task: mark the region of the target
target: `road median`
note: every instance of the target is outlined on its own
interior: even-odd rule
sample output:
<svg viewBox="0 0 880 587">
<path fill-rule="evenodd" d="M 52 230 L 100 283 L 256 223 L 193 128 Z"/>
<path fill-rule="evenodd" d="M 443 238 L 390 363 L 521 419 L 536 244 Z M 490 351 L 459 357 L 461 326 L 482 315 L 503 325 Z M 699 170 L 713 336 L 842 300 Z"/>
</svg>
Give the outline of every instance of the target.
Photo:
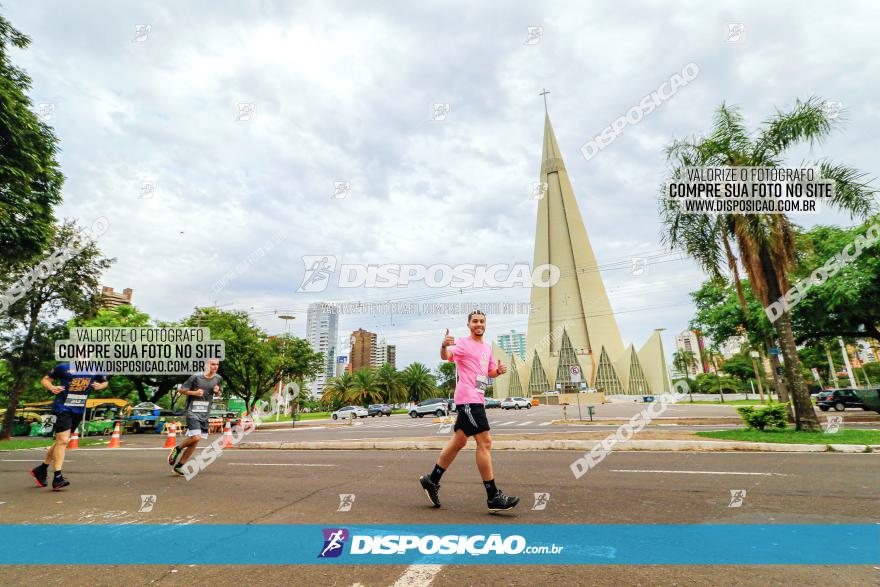
<svg viewBox="0 0 880 587">
<path fill-rule="evenodd" d="M 611 448 L 615 451 L 682 451 L 705 452 L 832 452 L 853 453 L 880 452 L 880 445 L 810 444 L 792 444 L 701 439 L 697 440 L 667 440 L 656 439 L 620 441 Z M 325 441 L 285 441 L 243 442 L 238 445 L 237 449 L 316 450 L 441 450 L 447 442 L 444 438 L 410 438 L 404 439 L 349 440 Z M 525 450 L 529 451 L 550 450 L 569 450 L 587 452 L 602 444 L 599 440 L 545 439 L 528 439 L 502 440 L 494 439 L 493 450 Z M 475 446 L 470 444 L 463 450 L 474 450 Z"/>
</svg>

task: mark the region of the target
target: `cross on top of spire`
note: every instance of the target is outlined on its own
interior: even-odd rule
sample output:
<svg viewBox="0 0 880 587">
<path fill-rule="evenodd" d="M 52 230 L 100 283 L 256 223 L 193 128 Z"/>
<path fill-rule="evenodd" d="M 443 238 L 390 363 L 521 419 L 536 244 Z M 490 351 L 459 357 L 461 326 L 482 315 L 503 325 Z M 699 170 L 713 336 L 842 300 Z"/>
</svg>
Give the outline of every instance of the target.
<svg viewBox="0 0 880 587">
<path fill-rule="evenodd" d="M 545 114 L 547 111 L 547 100 L 546 95 L 550 93 L 550 92 L 545 89 L 542 88 L 542 92 L 538 94 L 543 97 L 544 101 L 545 109 Z"/>
</svg>

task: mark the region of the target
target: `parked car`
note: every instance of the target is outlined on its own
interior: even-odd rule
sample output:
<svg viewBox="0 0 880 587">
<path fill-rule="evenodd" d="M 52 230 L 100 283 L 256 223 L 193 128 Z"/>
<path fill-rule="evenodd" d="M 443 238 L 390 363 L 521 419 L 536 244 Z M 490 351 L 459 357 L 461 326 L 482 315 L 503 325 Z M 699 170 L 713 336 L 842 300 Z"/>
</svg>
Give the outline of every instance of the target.
<svg viewBox="0 0 880 587">
<path fill-rule="evenodd" d="M 332 420 L 343 419 L 366 418 L 369 414 L 368 410 L 360 406 L 346 406 L 332 413 L 331 416 Z"/>
<path fill-rule="evenodd" d="M 843 411 L 847 408 L 859 408 L 866 409 L 862 400 L 853 389 L 835 389 L 822 392 L 816 397 L 816 405 L 823 411 L 827 411 L 832 407 L 837 411 Z"/>
<path fill-rule="evenodd" d="M 496 399 L 492 398 L 485 398 L 484 406 L 486 409 L 493 408 L 497 408 L 501 406 L 501 400 Z"/>
<path fill-rule="evenodd" d="M 368 415 L 372 417 L 379 416 L 391 416 L 392 412 L 391 406 L 384 404 L 372 404 L 368 406 Z"/>
<path fill-rule="evenodd" d="M 409 414 L 411 418 L 421 417 L 432 414 L 440 417 L 448 414 L 449 410 L 446 398 L 432 398 L 430 399 L 424 400 L 409 410 Z"/>
<path fill-rule="evenodd" d="M 500 406 L 503 409 L 520 409 L 524 408 L 529 409 L 531 408 L 531 403 L 528 399 L 520 397 L 509 397 L 501 401 Z"/>
</svg>

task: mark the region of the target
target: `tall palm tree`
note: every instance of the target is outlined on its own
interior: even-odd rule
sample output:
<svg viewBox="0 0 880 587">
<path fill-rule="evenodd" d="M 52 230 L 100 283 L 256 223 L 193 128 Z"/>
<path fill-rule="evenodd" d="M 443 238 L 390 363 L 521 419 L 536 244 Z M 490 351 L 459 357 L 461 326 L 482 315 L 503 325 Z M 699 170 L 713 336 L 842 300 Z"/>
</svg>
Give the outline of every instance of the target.
<svg viewBox="0 0 880 587">
<path fill-rule="evenodd" d="M 723 263 L 734 273 L 738 294 L 742 296 L 737 264 L 733 249 L 735 245 L 754 292 L 765 307 L 777 299 L 788 290 L 787 274 L 793 267 L 795 259 L 794 225 L 785 214 L 721 214 L 715 215 L 685 214 L 677 203 L 661 197 L 661 217 L 666 230 L 662 240 L 672 248 L 682 250 L 692 257 L 712 276 L 720 276 Z M 798 100 L 790 112 L 778 112 L 764 123 L 754 136 L 747 131 L 738 109 L 722 104 L 716 113 L 712 131 L 708 138 L 673 142 L 666 152 L 674 177 L 678 177 L 684 167 L 713 166 L 754 166 L 775 167 L 783 164 L 783 152 L 802 142 L 815 143 L 827 138 L 836 123 L 824 109 L 822 100 L 813 97 L 805 101 Z M 785 378 L 792 398 L 797 429 L 815 431 L 821 429 L 804 384 L 788 311 L 786 311 L 773 323 L 784 360 Z M 866 217 L 872 212 L 875 191 L 865 179 L 865 174 L 845 166 L 822 161 L 812 166 L 819 168 L 823 178 L 835 181 L 835 193 L 830 204 L 854 216 Z"/>
<path fill-rule="evenodd" d="M 417 362 L 411 364 L 401 372 L 401 378 L 402 382 L 405 387 L 407 395 L 406 400 L 413 402 L 418 402 L 434 396 L 437 388 L 437 382 L 435 377 L 425 365 Z"/>
<path fill-rule="evenodd" d="M 352 385 L 346 397 L 346 401 L 350 404 L 364 406 L 368 404 L 379 403 L 383 401 L 383 392 L 379 386 L 377 377 L 376 370 L 372 368 L 363 368 L 355 371 L 352 375 Z"/>
<path fill-rule="evenodd" d="M 383 397 L 383 402 L 393 404 L 405 402 L 407 398 L 407 389 L 403 382 L 402 374 L 395 369 L 390 363 L 385 363 L 376 372 L 377 385 Z"/>
<path fill-rule="evenodd" d="M 344 402 L 350 393 L 353 383 L 352 376 L 349 372 L 345 372 L 341 375 L 330 379 L 323 388 L 321 403 L 335 408 Z"/>
</svg>

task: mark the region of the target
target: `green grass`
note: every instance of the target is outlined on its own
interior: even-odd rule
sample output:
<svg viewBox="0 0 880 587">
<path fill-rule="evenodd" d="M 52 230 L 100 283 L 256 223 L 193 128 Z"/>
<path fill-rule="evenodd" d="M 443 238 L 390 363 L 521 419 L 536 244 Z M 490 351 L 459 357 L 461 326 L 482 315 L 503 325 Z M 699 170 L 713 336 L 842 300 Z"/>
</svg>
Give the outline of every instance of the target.
<svg viewBox="0 0 880 587">
<path fill-rule="evenodd" d="M 788 443 L 803 444 L 869 444 L 873 445 L 880 444 L 880 430 L 841 430 L 836 433 L 828 434 L 821 432 L 813 432 L 797 431 L 791 427 L 783 430 L 762 431 L 751 429 L 745 429 L 697 432 L 697 436 L 728 440 L 755 442 Z"/>
<path fill-rule="evenodd" d="M 51 438 L 14 438 L 8 440 L 0 441 L 0 450 L 12 450 L 48 447 L 55 441 Z M 108 441 L 100 438 L 81 438 L 79 441 L 79 447 L 101 444 Z"/>
<path fill-rule="evenodd" d="M 718 400 L 695 400 L 693 404 L 704 404 L 727 405 L 765 405 L 769 402 L 762 402 L 758 399 L 754 400 L 750 399 L 748 400 L 726 400 L 723 404 Z M 688 400 L 683 400 L 679 402 L 680 405 L 690 403 Z"/>
</svg>

